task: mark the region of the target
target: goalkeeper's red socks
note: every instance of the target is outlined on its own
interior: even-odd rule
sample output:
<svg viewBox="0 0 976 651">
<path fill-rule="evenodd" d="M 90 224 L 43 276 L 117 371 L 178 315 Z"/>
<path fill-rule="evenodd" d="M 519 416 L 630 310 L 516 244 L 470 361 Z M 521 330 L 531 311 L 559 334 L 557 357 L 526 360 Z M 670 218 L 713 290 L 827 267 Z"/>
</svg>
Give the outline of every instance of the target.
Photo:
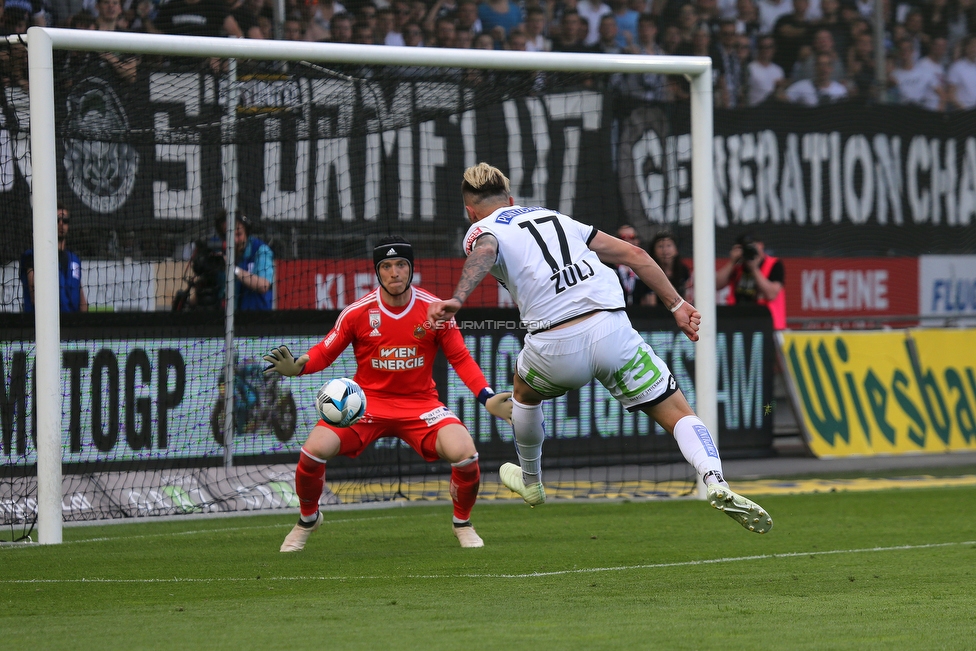
<svg viewBox="0 0 976 651">
<path fill-rule="evenodd" d="M 302 521 L 315 522 L 319 508 L 319 501 L 324 488 L 326 464 L 322 461 L 314 458 L 303 449 L 296 468 L 295 485 L 300 504 Z M 452 465 L 450 491 L 454 505 L 454 516 L 461 521 L 467 521 L 470 517 L 470 513 L 476 501 L 480 483 L 480 468 L 477 454 L 470 458 Z"/>
<path fill-rule="evenodd" d="M 316 521 L 319 508 L 319 501 L 324 488 L 326 465 L 324 461 L 314 458 L 302 449 L 296 469 L 295 484 L 300 506 L 302 520 L 311 524 Z"/>
<path fill-rule="evenodd" d="M 455 522 L 465 522 L 469 520 L 471 511 L 476 501 L 480 484 L 480 467 L 478 463 L 478 457 L 477 452 L 473 457 L 457 463 L 452 464 L 450 491 L 454 506 L 454 514 Z"/>
</svg>

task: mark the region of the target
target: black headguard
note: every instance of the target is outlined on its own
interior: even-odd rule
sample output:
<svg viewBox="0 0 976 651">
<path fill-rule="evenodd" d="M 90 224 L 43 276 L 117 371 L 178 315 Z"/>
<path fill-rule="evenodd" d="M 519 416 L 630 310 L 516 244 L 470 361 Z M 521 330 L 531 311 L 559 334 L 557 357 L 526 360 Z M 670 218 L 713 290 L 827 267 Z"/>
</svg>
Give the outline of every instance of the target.
<svg viewBox="0 0 976 651">
<path fill-rule="evenodd" d="M 402 258 L 406 260 L 410 267 L 410 273 L 405 290 L 409 289 L 412 282 L 414 270 L 414 259 L 412 245 L 400 236 L 390 236 L 379 241 L 373 250 L 374 270 L 379 281 L 378 268 L 381 262 L 389 259 Z"/>
</svg>

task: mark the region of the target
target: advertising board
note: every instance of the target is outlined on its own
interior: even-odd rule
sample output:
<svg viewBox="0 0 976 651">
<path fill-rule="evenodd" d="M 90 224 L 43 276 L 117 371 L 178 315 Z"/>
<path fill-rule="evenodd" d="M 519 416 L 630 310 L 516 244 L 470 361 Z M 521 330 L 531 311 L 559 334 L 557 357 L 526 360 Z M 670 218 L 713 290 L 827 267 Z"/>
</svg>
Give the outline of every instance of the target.
<svg viewBox="0 0 976 651">
<path fill-rule="evenodd" d="M 781 333 L 786 369 L 795 406 L 810 449 L 819 457 L 945 452 L 976 449 L 976 427 L 973 416 L 976 405 L 976 359 L 972 346 L 976 330 L 933 330 L 888 332 Z"/>
</svg>

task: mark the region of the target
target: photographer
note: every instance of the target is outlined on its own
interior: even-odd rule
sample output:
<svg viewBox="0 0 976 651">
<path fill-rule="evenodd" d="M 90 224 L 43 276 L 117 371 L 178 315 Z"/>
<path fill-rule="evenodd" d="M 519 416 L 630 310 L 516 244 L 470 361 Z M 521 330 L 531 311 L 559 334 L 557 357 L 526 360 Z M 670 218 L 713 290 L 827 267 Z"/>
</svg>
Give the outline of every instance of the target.
<svg viewBox="0 0 976 651">
<path fill-rule="evenodd" d="M 57 206 L 57 234 L 58 244 L 60 308 L 62 312 L 75 313 L 88 311 L 88 303 L 82 283 L 82 265 L 79 256 L 65 247 L 70 221 L 69 211 L 59 202 Z M 34 312 L 35 297 L 34 282 L 34 249 L 29 249 L 21 256 L 19 276 L 22 284 L 23 312 Z"/>
<path fill-rule="evenodd" d="M 235 247 L 235 275 L 237 279 L 235 291 L 236 310 L 272 310 L 272 289 L 274 272 L 273 253 L 267 244 L 251 234 L 252 224 L 246 216 L 240 214 L 236 220 L 234 241 Z M 226 211 L 222 209 L 215 220 L 217 232 L 223 239 L 226 232 Z M 221 282 L 221 292 L 225 286 Z"/>
<path fill-rule="evenodd" d="M 785 273 L 782 261 L 777 258 L 766 255 L 763 242 L 748 234 L 744 234 L 738 238 L 730 253 L 728 262 L 716 272 L 716 290 L 731 285 L 729 304 L 755 303 L 767 306 L 772 316 L 774 330 L 786 329 L 786 302 L 784 288 Z"/>
<path fill-rule="evenodd" d="M 235 275 L 237 279 L 235 291 L 236 310 L 245 311 L 272 310 L 272 291 L 274 271 L 273 254 L 269 246 L 257 237 L 251 235 L 252 224 L 246 216 L 240 214 L 235 223 Z M 224 255 L 227 212 L 221 208 L 215 220 L 215 236 L 196 242 L 187 268 L 190 273 L 189 290 L 178 295 L 174 305 L 174 311 L 179 311 L 187 307 L 195 309 L 220 308 L 225 295 L 225 278 L 226 260 Z"/>
</svg>

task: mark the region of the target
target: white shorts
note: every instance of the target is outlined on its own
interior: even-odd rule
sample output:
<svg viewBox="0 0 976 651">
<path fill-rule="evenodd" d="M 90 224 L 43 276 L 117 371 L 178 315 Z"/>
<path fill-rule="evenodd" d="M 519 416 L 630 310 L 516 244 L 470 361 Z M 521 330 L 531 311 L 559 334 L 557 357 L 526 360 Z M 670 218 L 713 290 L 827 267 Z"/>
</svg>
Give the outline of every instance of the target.
<svg viewBox="0 0 976 651">
<path fill-rule="evenodd" d="M 526 335 L 523 348 L 517 359 L 517 373 L 533 390 L 546 397 L 557 397 L 587 384 L 594 378 L 598 379 L 610 393 L 630 411 L 656 404 L 677 391 L 675 380 L 668 367 L 633 328 L 624 311 L 598 313 L 583 321 L 565 328 Z"/>
</svg>

